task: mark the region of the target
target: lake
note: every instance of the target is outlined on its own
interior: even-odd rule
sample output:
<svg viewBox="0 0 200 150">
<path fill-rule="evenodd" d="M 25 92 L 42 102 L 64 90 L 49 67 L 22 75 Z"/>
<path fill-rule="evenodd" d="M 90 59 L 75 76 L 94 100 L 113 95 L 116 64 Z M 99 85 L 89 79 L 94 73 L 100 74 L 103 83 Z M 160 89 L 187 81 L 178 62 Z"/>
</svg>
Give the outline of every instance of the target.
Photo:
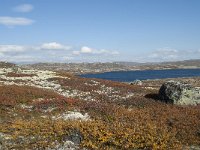
<svg viewBox="0 0 200 150">
<path fill-rule="evenodd" d="M 101 73 L 93 74 L 88 74 L 80 75 L 81 77 L 92 78 L 96 78 L 109 80 L 116 81 L 125 82 L 129 82 L 133 81 L 137 79 L 139 80 L 156 79 L 170 78 L 187 77 L 195 77 L 200 76 L 200 69 L 169 69 L 165 70 L 146 70 L 128 71 L 117 71 Z"/>
</svg>

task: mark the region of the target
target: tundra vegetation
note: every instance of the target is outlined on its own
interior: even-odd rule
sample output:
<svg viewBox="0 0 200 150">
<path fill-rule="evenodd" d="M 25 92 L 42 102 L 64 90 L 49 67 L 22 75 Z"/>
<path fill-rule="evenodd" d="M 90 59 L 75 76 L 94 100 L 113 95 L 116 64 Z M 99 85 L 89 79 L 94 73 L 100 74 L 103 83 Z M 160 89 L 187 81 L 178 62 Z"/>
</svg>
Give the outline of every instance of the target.
<svg viewBox="0 0 200 150">
<path fill-rule="evenodd" d="M 63 72 L 45 72 L 41 77 L 41 71 L 32 71 L 24 70 L 16 71 L 3 67 L 0 73 L 0 147 L 6 149 L 56 149 L 57 145 L 64 145 L 65 142 L 71 140 L 79 149 L 159 149 L 157 150 L 170 149 L 178 150 L 187 149 L 192 146 L 196 147 L 200 146 L 200 105 L 194 106 L 179 106 L 165 103 L 158 101 L 156 95 L 159 90 L 152 88 L 147 88 L 147 85 L 133 85 L 96 79 L 88 79 L 82 78 Z M 39 77 L 42 84 L 34 84 L 32 78 L 38 81 Z M 74 132 L 78 136 L 79 141 L 73 139 Z"/>
</svg>

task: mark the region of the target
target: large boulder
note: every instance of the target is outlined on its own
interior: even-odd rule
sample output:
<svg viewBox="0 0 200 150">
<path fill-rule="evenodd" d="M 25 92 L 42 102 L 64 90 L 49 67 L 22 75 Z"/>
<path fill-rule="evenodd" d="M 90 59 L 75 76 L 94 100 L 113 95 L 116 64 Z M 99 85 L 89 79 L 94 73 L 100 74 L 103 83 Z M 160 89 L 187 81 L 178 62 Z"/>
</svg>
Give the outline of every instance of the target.
<svg viewBox="0 0 200 150">
<path fill-rule="evenodd" d="M 167 81 L 169 82 L 165 82 L 161 87 L 159 91 L 159 96 L 161 100 L 161 101 L 165 101 L 166 103 L 170 103 L 178 105 L 195 105 L 200 104 L 200 89 L 195 88 L 193 87 L 189 84 L 182 83 L 177 81 Z"/>
</svg>

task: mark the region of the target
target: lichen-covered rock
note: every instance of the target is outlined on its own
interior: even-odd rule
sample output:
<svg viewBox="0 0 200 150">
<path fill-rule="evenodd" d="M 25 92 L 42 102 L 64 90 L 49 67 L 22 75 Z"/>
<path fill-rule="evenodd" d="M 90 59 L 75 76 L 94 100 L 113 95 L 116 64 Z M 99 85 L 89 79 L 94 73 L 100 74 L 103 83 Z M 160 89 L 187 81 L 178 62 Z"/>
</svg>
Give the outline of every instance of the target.
<svg viewBox="0 0 200 150">
<path fill-rule="evenodd" d="M 161 87 L 159 91 L 159 96 L 161 100 L 161 101 L 165 101 L 166 103 L 170 103 L 178 105 L 195 105 L 200 104 L 200 90 L 191 86 L 191 85 L 175 81 L 167 81 L 169 82 L 165 82 Z"/>
<path fill-rule="evenodd" d="M 8 136 L 5 134 L 1 132 L 0 133 L 0 150 L 8 150 L 8 147 L 7 149 L 6 144 L 10 144 L 9 140 L 10 140 Z"/>
<path fill-rule="evenodd" d="M 143 84 L 141 80 L 136 79 L 135 81 L 134 79 L 134 81 L 129 84 L 131 85 L 142 85 Z"/>
<path fill-rule="evenodd" d="M 76 130 L 72 130 L 74 131 L 70 131 L 69 135 L 63 137 L 63 140 L 66 141 L 70 141 L 74 143 L 75 145 L 79 145 L 83 139 L 83 135 L 78 131 Z"/>
<path fill-rule="evenodd" d="M 55 141 L 56 146 L 53 148 L 48 148 L 45 150 L 79 150 L 80 148 L 71 141 L 66 141 L 62 144 L 60 143 L 56 143 Z"/>
</svg>

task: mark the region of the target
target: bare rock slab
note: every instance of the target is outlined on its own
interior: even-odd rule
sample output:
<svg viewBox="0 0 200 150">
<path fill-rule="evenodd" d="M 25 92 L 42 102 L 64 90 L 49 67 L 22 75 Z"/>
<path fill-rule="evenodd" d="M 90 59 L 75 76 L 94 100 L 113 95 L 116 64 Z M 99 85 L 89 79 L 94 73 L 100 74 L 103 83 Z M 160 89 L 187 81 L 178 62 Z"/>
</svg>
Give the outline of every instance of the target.
<svg viewBox="0 0 200 150">
<path fill-rule="evenodd" d="M 200 104 L 200 89 L 198 89 L 193 87 L 189 84 L 182 83 L 177 81 L 167 81 L 169 82 L 165 82 L 160 88 L 159 92 L 159 96 L 162 102 L 163 101 L 167 103 L 170 103 L 178 105 L 195 105 Z"/>
</svg>

